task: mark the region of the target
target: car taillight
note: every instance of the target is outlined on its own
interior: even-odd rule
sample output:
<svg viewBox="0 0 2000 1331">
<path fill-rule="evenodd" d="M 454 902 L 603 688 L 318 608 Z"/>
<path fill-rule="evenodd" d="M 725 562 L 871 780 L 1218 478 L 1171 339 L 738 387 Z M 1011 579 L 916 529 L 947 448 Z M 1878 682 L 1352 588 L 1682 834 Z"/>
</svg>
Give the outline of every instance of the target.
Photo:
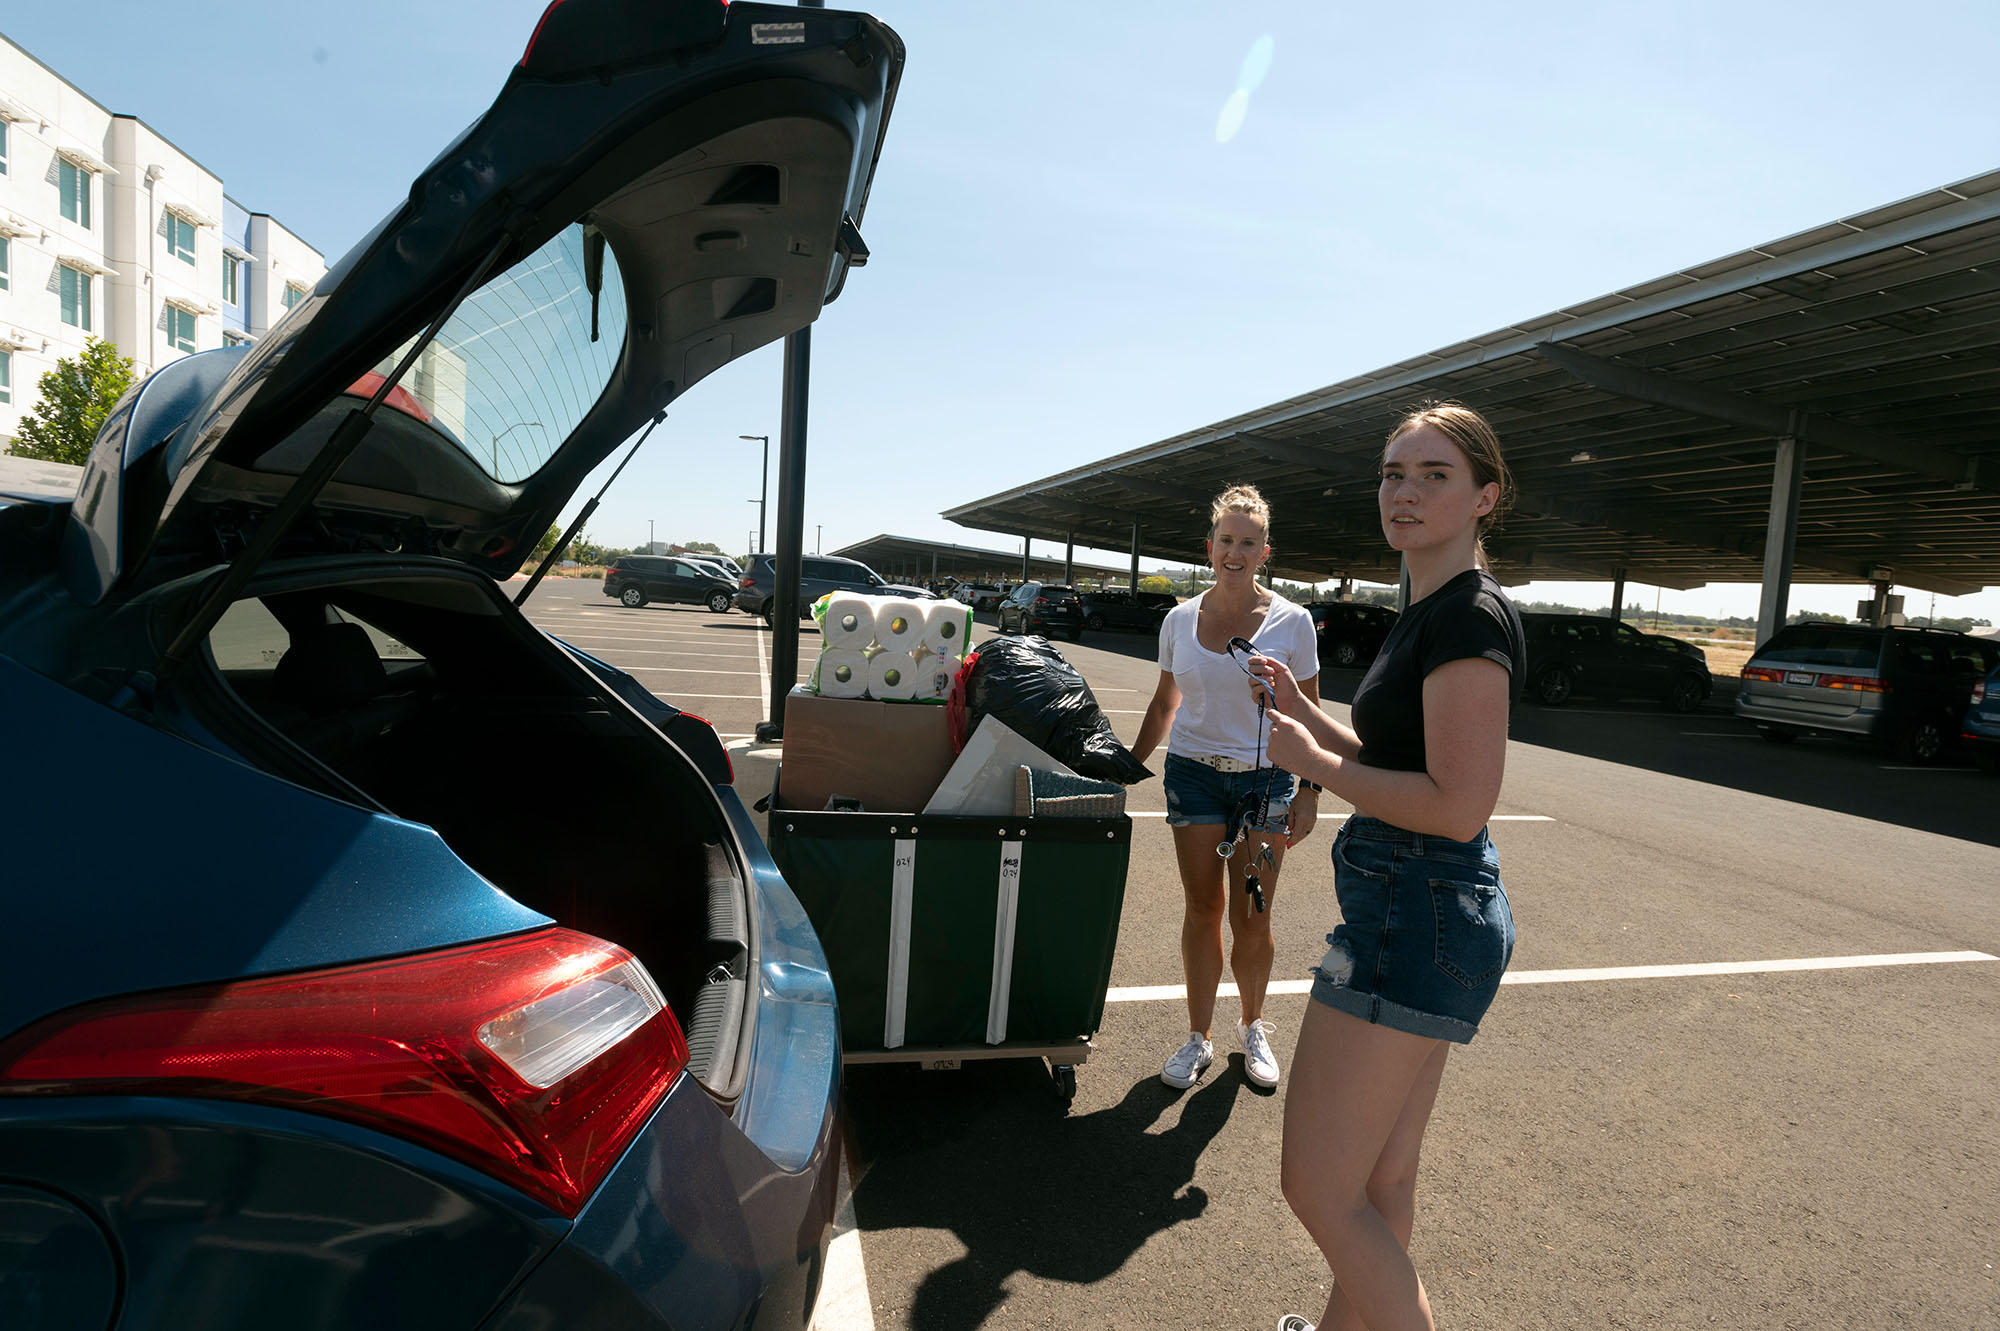
<svg viewBox="0 0 2000 1331">
<path fill-rule="evenodd" d="M 1050 599 L 1044 596 L 1037 595 L 1034 602 L 1037 605 L 1045 605 L 1051 603 Z"/>
<path fill-rule="evenodd" d="M 1891 691 L 1889 683 L 1877 677 L 1871 677 L 1823 674 L 1818 677 L 1817 686 L 1830 689 L 1885 694 Z"/>
<path fill-rule="evenodd" d="M 413 1141 L 485 1172 L 574 1217 L 646 1121 L 689 1060 L 685 1037 L 646 969 L 623 948 L 568 929 L 553 929 L 389 960 L 121 998 L 76 1009 L 37 1023 L 0 1048 L 0 1094 L 178 1096 L 258 1102 L 341 1119 Z"/>
<path fill-rule="evenodd" d="M 755 581 L 753 577 L 745 576 L 739 580 L 739 587 L 745 589 L 754 587 Z"/>
<path fill-rule="evenodd" d="M 726 746 L 721 744 L 717 735 L 714 742 L 722 751 L 727 777 L 726 784 L 733 785 L 734 781 L 733 761 L 730 757 Z M 703 716 L 682 710 L 681 716 L 700 723 L 712 732 L 714 731 L 713 723 Z"/>
<path fill-rule="evenodd" d="M 1747 665 L 1742 668 L 1741 679 L 1774 683 L 1781 683 L 1783 679 L 1783 671 L 1771 668 Z"/>
</svg>

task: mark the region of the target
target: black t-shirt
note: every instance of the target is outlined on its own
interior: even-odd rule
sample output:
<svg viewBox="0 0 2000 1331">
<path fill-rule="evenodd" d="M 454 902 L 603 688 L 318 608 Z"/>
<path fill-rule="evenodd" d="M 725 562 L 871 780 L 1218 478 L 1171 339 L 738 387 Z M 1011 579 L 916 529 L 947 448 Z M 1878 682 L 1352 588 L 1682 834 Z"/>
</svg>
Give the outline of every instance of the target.
<svg viewBox="0 0 2000 1331">
<path fill-rule="evenodd" d="M 1468 658 L 1493 659 L 1511 672 L 1510 698 L 1518 697 L 1525 674 L 1526 650 L 1520 616 L 1495 579 L 1479 568 L 1457 575 L 1429 595 L 1408 607 L 1399 617 L 1351 701 L 1353 726 L 1362 743 L 1359 762 L 1380 768 L 1405 771 L 1427 771 L 1422 685 L 1429 672 L 1448 662 Z"/>
</svg>

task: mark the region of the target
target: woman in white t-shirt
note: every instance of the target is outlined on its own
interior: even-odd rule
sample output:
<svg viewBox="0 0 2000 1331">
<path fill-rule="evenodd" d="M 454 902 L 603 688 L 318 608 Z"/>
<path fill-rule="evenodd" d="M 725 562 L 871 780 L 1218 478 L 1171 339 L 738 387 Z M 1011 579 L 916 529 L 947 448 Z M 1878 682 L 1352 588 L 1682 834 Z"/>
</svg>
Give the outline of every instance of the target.
<svg viewBox="0 0 2000 1331">
<path fill-rule="evenodd" d="M 1191 1087 L 1214 1060 L 1210 1032 L 1224 961 L 1223 922 L 1230 926 L 1229 966 L 1239 988 L 1242 1016 L 1236 1028 L 1248 1078 L 1259 1086 L 1275 1087 L 1281 1074 L 1262 1012 L 1274 952 L 1270 913 L 1286 848 L 1309 834 L 1316 817 L 1319 788 L 1307 785 L 1295 797 L 1293 776 L 1270 765 L 1265 751 L 1269 725 L 1257 703 L 1243 653 L 1229 651 L 1231 639 L 1247 639 L 1261 655 L 1285 662 L 1305 697 L 1316 700 L 1317 639 L 1309 612 L 1257 583 L 1256 574 L 1269 558 L 1269 507 L 1256 488 L 1236 485 L 1214 500 L 1207 550 L 1215 584 L 1168 613 L 1160 632 L 1160 680 L 1132 750 L 1142 762 L 1167 738 L 1164 788 L 1185 898 L 1181 942 L 1190 1022 L 1190 1035 L 1163 1065 L 1162 1080 L 1177 1088 Z M 1252 828 L 1226 859 L 1218 853 L 1247 797 L 1268 795 L 1268 814 L 1260 825 L 1254 807 L 1247 816 Z M 1255 870 L 1264 910 L 1249 891 L 1245 877 Z"/>
</svg>

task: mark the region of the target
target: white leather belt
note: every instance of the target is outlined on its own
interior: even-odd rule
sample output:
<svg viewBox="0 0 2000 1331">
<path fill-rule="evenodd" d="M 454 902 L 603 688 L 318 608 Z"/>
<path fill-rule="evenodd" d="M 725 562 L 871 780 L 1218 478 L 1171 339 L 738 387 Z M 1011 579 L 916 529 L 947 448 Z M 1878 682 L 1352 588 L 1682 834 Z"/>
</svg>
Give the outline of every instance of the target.
<svg viewBox="0 0 2000 1331">
<path fill-rule="evenodd" d="M 1217 755 L 1189 755 L 1179 755 L 1190 761 L 1211 767 L 1225 773 L 1243 773 L 1257 770 L 1255 763 Z"/>
</svg>

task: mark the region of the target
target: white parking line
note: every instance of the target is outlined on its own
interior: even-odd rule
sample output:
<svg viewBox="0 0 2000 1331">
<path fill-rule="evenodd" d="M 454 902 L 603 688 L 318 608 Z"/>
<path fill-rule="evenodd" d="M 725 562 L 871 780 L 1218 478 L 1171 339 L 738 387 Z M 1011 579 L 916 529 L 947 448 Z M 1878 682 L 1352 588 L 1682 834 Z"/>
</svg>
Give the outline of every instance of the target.
<svg viewBox="0 0 2000 1331">
<path fill-rule="evenodd" d="M 840 1183 L 840 1198 L 817 1301 L 810 1331 L 874 1331 L 875 1324 L 867 1286 L 861 1243 L 852 1201 L 852 1156 L 843 1159 Z"/>
<path fill-rule="evenodd" d="M 1775 960 L 1511 972 L 1502 977 L 1502 985 L 1553 984 L 1597 981 L 1775 973 L 1914 965 L 1993 961 L 2000 958 L 1978 951 L 1958 951 Z M 1180 1000 L 1187 996 L 1184 984 L 1114 988 L 1107 992 L 1107 1002 Z M 1266 989 L 1270 995 L 1309 994 L 1311 980 L 1273 980 Z M 1218 989 L 1219 996 L 1234 997 L 1238 991 L 1234 984 L 1224 983 Z"/>
<path fill-rule="evenodd" d="M 1733 731 L 1729 732 L 1690 732 L 1684 731 L 1679 733 L 1684 736 L 1729 738 L 1734 739 L 1750 739 L 1761 738 L 1761 735 L 1756 732 Z"/>
<path fill-rule="evenodd" d="M 1976 769 L 1963 767 L 1945 767 L 1921 765 L 1881 765 L 1878 770 L 1889 771 L 1932 772 L 1941 773 L 1972 774 Z"/>
</svg>

